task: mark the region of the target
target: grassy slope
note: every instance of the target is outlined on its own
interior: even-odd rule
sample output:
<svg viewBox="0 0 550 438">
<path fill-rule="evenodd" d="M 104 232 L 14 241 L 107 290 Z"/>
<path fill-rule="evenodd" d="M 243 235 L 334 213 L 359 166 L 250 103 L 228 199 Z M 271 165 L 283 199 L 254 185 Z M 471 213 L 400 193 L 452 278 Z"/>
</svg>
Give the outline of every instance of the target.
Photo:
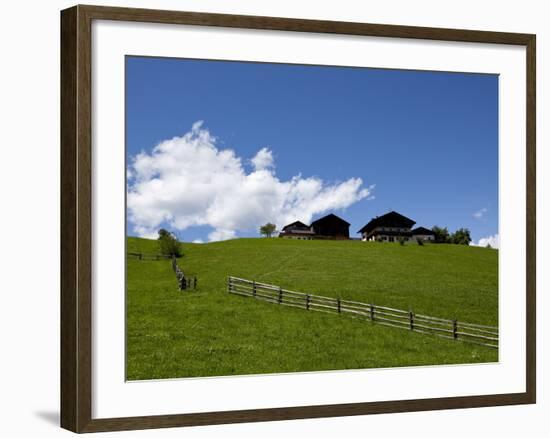
<svg viewBox="0 0 550 438">
<path fill-rule="evenodd" d="M 279 239 L 240 239 L 207 244 L 184 244 L 185 256 L 178 262 L 185 272 L 195 274 L 199 279 L 199 290 L 179 294 L 169 261 L 150 262 L 128 261 L 127 320 L 127 376 L 130 380 L 175 377 L 247 374 L 496 361 L 499 354 L 491 349 L 380 326 L 340 316 L 305 311 L 230 295 L 225 292 L 226 276 L 233 275 L 279 285 L 288 289 L 375 303 L 431 315 L 493 325 L 498 324 L 498 252 L 490 249 L 449 245 L 405 245 L 348 241 L 295 241 Z M 157 252 L 157 242 L 128 238 L 128 251 Z"/>
</svg>

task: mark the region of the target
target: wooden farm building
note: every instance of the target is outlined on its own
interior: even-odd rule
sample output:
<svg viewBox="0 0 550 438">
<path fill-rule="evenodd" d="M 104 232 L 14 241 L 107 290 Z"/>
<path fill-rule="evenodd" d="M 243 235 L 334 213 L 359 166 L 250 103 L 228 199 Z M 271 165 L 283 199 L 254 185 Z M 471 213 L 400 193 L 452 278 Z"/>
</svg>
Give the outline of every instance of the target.
<svg viewBox="0 0 550 438">
<path fill-rule="evenodd" d="M 363 241 L 374 241 L 393 242 L 397 241 L 401 238 L 407 241 L 413 239 L 411 228 L 416 222 L 394 211 L 388 213 L 374 218 L 358 231 L 361 235 Z"/>
<path fill-rule="evenodd" d="M 315 234 L 317 236 L 321 238 L 330 238 L 344 240 L 349 238 L 349 229 L 350 223 L 333 214 L 329 214 L 311 223 L 311 227 Z"/>
<path fill-rule="evenodd" d="M 315 234 L 313 230 L 307 225 L 299 221 L 297 221 L 283 227 L 278 237 L 292 238 L 302 240 L 311 240 Z"/>
<path fill-rule="evenodd" d="M 361 240 L 366 241 L 396 242 L 401 240 L 408 241 L 435 241 L 435 232 L 424 227 L 419 227 L 412 229 L 416 222 L 394 211 L 388 213 L 374 218 L 358 231 L 361 235 Z M 346 240 L 350 239 L 349 232 L 350 223 L 339 217 L 333 214 L 329 214 L 314 221 L 309 226 L 299 220 L 284 226 L 278 236 L 284 238 L 303 240 L 321 239 L 340 240 Z"/>
<path fill-rule="evenodd" d="M 320 239 L 324 239 L 345 240 L 349 239 L 349 223 L 334 214 L 330 214 L 314 221 L 309 226 L 299 221 L 294 222 L 283 227 L 278 237 L 303 240 Z"/>
<path fill-rule="evenodd" d="M 412 238 L 415 240 L 419 239 L 425 241 L 434 241 L 435 239 L 435 233 L 431 230 L 424 227 L 418 227 L 412 230 L 411 229 Z"/>
</svg>

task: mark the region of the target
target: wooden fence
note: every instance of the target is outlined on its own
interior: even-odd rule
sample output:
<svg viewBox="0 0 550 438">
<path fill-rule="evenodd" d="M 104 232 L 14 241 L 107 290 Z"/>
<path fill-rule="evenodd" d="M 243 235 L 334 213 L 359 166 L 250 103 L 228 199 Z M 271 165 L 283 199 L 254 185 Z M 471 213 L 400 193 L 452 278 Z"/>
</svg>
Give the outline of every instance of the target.
<svg viewBox="0 0 550 438">
<path fill-rule="evenodd" d="M 383 325 L 405 329 L 413 331 L 485 346 L 498 349 L 498 327 L 461 322 L 456 320 L 444 319 L 393 308 L 347 300 L 285 290 L 280 287 L 230 276 L 228 280 L 228 293 L 250 297 L 273 303 L 289 306 L 312 311 L 347 314 L 351 316 L 364 319 Z"/>
<path fill-rule="evenodd" d="M 172 267 L 176 275 L 178 283 L 179 290 L 193 289 L 197 289 L 197 279 L 194 275 L 193 277 L 189 276 L 185 276 L 184 272 L 181 269 L 178 265 L 174 255 L 172 258 Z"/>
<path fill-rule="evenodd" d="M 151 254 L 132 252 L 127 252 L 127 257 L 132 258 L 133 258 L 144 261 L 155 261 L 171 259 L 173 257 L 169 255 L 159 254 Z"/>
</svg>

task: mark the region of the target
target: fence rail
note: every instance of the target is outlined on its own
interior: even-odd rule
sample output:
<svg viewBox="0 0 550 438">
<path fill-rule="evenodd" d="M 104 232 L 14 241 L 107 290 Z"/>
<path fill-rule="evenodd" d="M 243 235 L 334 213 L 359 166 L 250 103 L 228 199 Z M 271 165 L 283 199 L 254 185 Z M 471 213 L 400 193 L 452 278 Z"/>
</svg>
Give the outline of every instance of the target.
<svg viewBox="0 0 550 438">
<path fill-rule="evenodd" d="M 127 257 L 133 258 L 144 261 L 155 261 L 171 259 L 172 257 L 173 256 L 161 254 L 151 254 L 135 252 L 127 252 Z"/>
<path fill-rule="evenodd" d="M 411 330 L 417 332 L 485 346 L 498 349 L 499 340 L 498 335 L 498 327 L 469 323 L 419 314 L 409 311 L 343 299 L 291 291 L 277 286 L 231 276 L 228 279 L 228 292 L 232 294 L 250 297 L 272 303 L 289 306 L 312 311 L 331 313 L 347 314 L 353 317 L 365 319 L 382 325 Z"/>
<path fill-rule="evenodd" d="M 177 263 L 175 255 L 172 258 L 172 267 L 176 275 L 178 283 L 179 290 L 193 289 L 197 289 L 197 279 L 195 276 L 191 277 L 192 276 L 186 276 Z"/>
</svg>

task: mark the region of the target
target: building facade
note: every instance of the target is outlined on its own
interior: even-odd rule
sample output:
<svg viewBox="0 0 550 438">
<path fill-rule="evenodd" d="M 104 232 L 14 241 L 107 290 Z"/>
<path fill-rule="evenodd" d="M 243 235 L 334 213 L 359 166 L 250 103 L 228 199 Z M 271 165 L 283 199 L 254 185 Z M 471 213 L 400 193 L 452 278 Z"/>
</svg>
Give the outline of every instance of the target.
<svg viewBox="0 0 550 438">
<path fill-rule="evenodd" d="M 305 240 L 311 240 L 315 234 L 311 227 L 299 221 L 297 221 L 283 227 L 278 237 L 290 239 Z"/>
<path fill-rule="evenodd" d="M 375 217 L 357 232 L 361 234 L 361 240 L 366 241 L 371 241 L 394 242 L 401 240 L 408 241 L 413 239 L 411 228 L 416 222 L 394 211 L 392 211 L 384 215 Z"/>
<path fill-rule="evenodd" d="M 417 227 L 411 231 L 413 240 L 431 241 L 435 241 L 435 234 L 432 230 L 422 227 Z"/>
<path fill-rule="evenodd" d="M 309 226 L 299 221 L 294 222 L 283 227 L 278 237 L 285 238 L 303 240 L 321 239 L 336 240 L 349 240 L 349 223 L 341 218 L 333 214 L 329 214 L 312 222 Z"/>
</svg>

